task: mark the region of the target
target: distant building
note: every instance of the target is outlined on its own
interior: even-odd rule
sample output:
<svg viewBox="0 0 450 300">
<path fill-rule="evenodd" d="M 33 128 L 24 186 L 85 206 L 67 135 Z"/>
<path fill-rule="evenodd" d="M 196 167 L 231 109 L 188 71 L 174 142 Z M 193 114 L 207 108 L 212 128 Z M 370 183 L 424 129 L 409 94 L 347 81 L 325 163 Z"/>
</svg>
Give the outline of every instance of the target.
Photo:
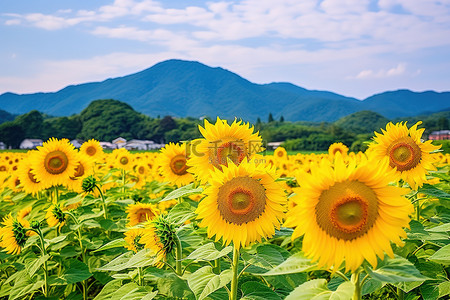
<svg viewBox="0 0 450 300">
<path fill-rule="evenodd" d="M 2 142 L 0 142 L 0 150 L 2 150 L 6 149 L 6 144 Z"/>
<path fill-rule="evenodd" d="M 441 130 L 437 131 L 434 131 L 429 135 L 428 139 L 433 140 L 449 140 L 450 138 L 450 130 Z"/>
<path fill-rule="evenodd" d="M 140 140 L 134 139 L 129 141 L 125 144 L 125 148 L 129 150 L 148 150 L 159 149 L 165 146 L 163 145 L 165 144 L 157 144 L 153 141 L 149 140 Z"/>
<path fill-rule="evenodd" d="M 108 142 L 101 142 L 103 141 L 99 142 L 100 146 L 104 149 L 116 149 L 116 145 L 112 143 Z"/>
<path fill-rule="evenodd" d="M 24 139 L 21 143 L 19 147 L 21 149 L 34 149 L 38 146 L 42 146 L 43 144 L 43 140 L 39 139 Z"/>
<path fill-rule="evenodd" d="M 74 145 L 75 148 L 80 148 L 83 143 L 83 141 L 81 140 L 75 139 L 69 142 Z"/>
<path fill-rule="evenodd" d="M 271 142 L 267 143 L 267 149 L 275 149 L 279 147 L 283 142 Z"/>
<path fill-rule="evenodd" d="M 121 137 L 119 137 L 115 139 L 111 143 L 115 145 L 115 148 L 121 148 L 125 147 L 125 146 L 127 142 L 127 140 Z"/>
</svg>

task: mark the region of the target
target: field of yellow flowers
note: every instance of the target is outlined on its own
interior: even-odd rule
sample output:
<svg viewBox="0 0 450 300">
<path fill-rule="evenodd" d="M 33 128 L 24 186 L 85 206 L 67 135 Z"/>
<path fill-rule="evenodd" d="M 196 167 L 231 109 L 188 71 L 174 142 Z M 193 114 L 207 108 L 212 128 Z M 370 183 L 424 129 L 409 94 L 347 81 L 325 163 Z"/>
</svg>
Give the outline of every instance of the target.
<svg viewBox="0 0 450 300">
<path fill-rule="evenodd" d="M 288 155 L 281 146 L 271 155 L 266 155 L 261 137 L 250 124 L 240 121 L 228 122 L 217 117 L 215 123 L 206 122 L 198 128 L 203 137 L 186 143 L 168 144 L 159 152 L 132 153 L 122 148 L 105 154 L 98 141 L 89 139 L 78 151 L 65 139 L 50 139 L 37 149 L 24 153 L 0 152 L 0 247 L 0 299 L 232 299 L 409 299 L 448 299 L 450 292 L 450 247 L 449 243 L 450 219 L 450 155 L 443 153 L 429 141 L 422 141 L 423 128 L 419 124 L 390 123 L 375 133 L 365 153 L 352 153 L 341 143 L 331 144 L 327 154 L 304 154 Z"/>
</svg>

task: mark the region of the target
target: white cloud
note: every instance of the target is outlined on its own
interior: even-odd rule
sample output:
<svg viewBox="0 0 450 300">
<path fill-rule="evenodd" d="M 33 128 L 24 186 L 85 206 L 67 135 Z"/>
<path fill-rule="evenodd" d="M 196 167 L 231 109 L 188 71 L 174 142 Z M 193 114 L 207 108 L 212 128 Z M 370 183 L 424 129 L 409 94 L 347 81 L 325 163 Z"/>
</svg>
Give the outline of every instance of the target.
<svg viewBox="0 0 450 300">
<path fill-rule="evenodd" d="M 375 71 L 371 69 L 364 70 L 354 77 L 354 78 L 359 79 L 370 79 L 379 78 L 377 79 L 398 76 L 405 74 L 406 68 L 406 64 L 404 63 L 399 63 L 397 66 L 389 69 L 388 70 L 382 69 Z"/>
</svg>

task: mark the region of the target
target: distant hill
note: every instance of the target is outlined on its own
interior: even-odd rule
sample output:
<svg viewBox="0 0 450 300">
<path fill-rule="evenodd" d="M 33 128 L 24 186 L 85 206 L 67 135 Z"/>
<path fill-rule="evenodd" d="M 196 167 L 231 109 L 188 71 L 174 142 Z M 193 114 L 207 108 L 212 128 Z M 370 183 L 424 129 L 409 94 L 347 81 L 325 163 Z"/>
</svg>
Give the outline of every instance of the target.
<svg viewBox="0 0 450 300">
<path fill-rule="evenodd" d="M 219 67 L 213 68 L 194 61 L 170 60 L 159 63 L 138 73 L 103 81 L 69 86 L 57 92 L 18 95 L 13 93 L 0 94 L 0 108 L 14 114 L 22 114 L 34 109 L 47 114 L 57 116 L 67 116 L 79 113 L 95 99 L 116 99 L 131 105 L 135 110 L 153 117 L 169 115 L 177 117 L 193 116 L 197 118 L 203 116 L 230 118 L 236 117 L 254 121 L 259 117 L 264 120 L 270 112 L 277 119 L 282 115 L 286 121 L 323 121 L 332 122 L 352 113 L 364 110 L 371 110 L 390 118 L 411 116 L 448 109 L 450 101 L 450 92 L 438 93 L 432 91 L 420 93 L 404 90 L 388 92 L 372 96 L 363 101 L 326 91 L 310 90 L 288 83 L 255 84 L 229 71 Z"/>
<path fill-rule="evenodd" d="M 342 128 L 355 133 L 368 133 L 373 134 L 374 131 L 380 131 L 380 128 L 385 128 L 389 120 L 383 116 L 375 112 L 369 111 L 361 111 L 354 113 L 337 120 L 334 124 Z"/>
<path fill-rule="evenodd" d="M 0 124 L 6 122 L 6 121 L 10 121 L 14 120 L 15 117 L 16 116 L 8 112 L 1 109 L 0 110 Z"/>
</svg>

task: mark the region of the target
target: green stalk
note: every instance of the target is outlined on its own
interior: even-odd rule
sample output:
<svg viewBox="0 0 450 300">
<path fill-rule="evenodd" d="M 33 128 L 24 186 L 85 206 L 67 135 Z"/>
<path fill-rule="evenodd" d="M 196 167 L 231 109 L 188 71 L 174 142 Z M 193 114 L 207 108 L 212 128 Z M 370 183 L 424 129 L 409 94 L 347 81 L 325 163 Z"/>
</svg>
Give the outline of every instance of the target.
<svg viewBox="0 0 450 300">
<path fill-rule="evenodd" d="M 77 232 L 80 248 L 82 259 L 83 263 L 87 264 L 86 262 L 85 251 L 83 248 L 82 241 L 82 237 L 80 229 L 80 226 L 77 226 Z M 88 296 L 88 294 L 87 281 L 85 280 L 82 281 L 83 295 L 83 299 L 86 300 Z M 68 212 L 66 214 L 72 218 L 76 225 L 80 225 L 78 221 L 72 213 Z"/>
<path fill-rule="evenodd" d="M 143 280 L 142 271 L 142 267 L 138 267 L 138 284 L 139 286 L 143 286 Z"/>
<path fill-rule="evenodd" d="M 213 272 L 216 274 L 220 274 L 220 259 L 215 259 L 214 261 L 214 265 Z"/>
<path fill-rule="evenodd" d="M 176 252 L 176 274 L 180 276 L 182 276 L 183 271 L 182 270 L 182 266 L 181 262 L 182 258 L 182 249 L 181 242 L 176 234 L 175 234 Z"/>
<path fill-rule="evenodd" d="M 48 276 L 47 259 L 44 263 L 43 267 L 44 271 L 44 286 L 43 293 L 46 298 L 48 297 Z M 41 244 L 41 255 L 43 256 L 47 255 L 47 250 L 46 252 L 45 244 L 42 232 L 39 227 L 38 229 L 33 229 L 39 236 Z"/>
<path fill-rule="evenodd" d="M 107 219 L 108 219 L 108 216 L 106 207 L 106 203 L 102 190 L 101 192 L 101 188 L 97 185 L 95 185 L 95 186 L 99 192 L 102 200 L 102 202 L 104 213 L 104 218 Z"/>
<path fill-rule="evenodd" d="M 233 252 L 233 258 L 232 269 L 233 275 L 231 283 L 231 290 L 229 299 L 232 300 L 237 300 L 237 293 L 238 277 L 238 273 L 239 257 L 240 253 L 239 252 L 239 248 L 234 247 Z"/>
<path fill-rule="evenodd" d="M 359 269 L 352 273 L 351 278 L 351 282 L 354 284 L 355 288 L 352 300 L 361 300 L 361 288 L 360 277 L 360 273 L 361 271 Z"/>
</svg>

